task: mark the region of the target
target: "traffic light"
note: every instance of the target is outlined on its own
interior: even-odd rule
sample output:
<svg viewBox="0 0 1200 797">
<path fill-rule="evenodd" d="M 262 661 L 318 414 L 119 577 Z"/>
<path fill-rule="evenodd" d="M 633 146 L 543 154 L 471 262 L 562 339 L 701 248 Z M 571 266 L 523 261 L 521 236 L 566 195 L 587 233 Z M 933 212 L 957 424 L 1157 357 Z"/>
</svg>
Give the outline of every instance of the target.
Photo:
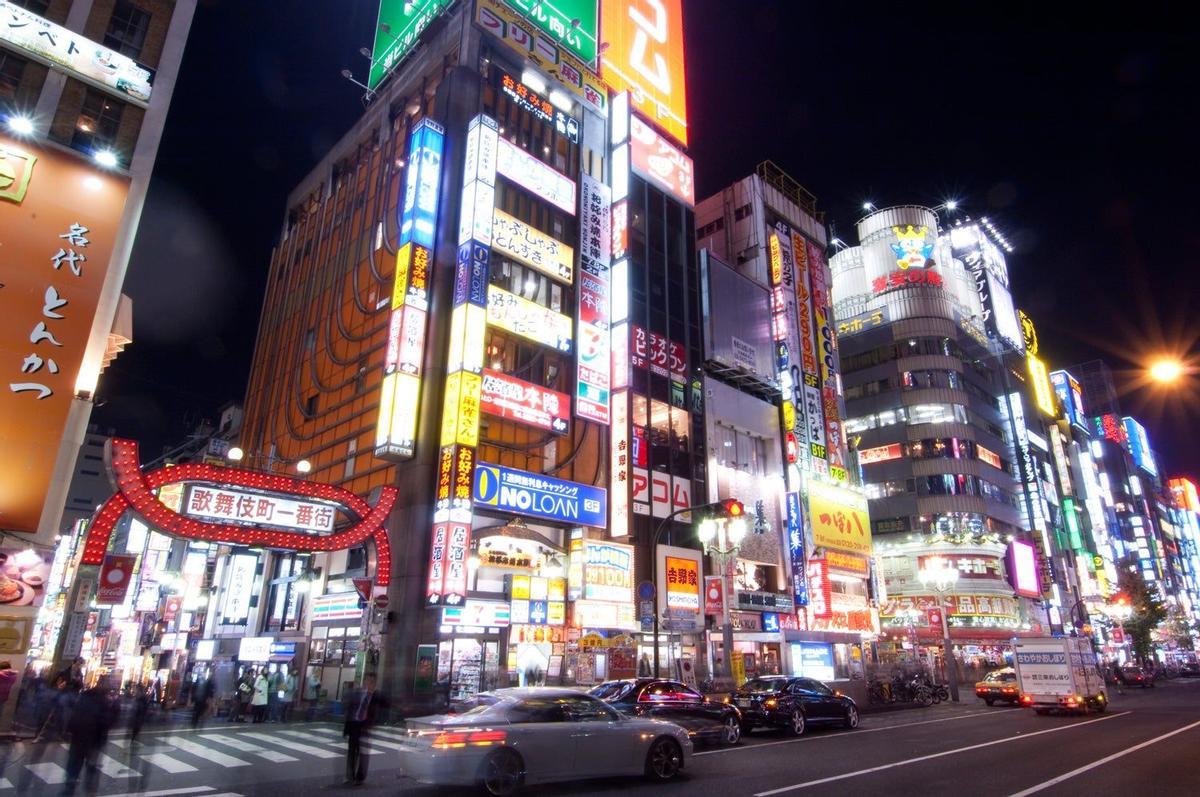
<svg viewBox="0 0 1200 797">
<path fill-rule="evenodd" d="M 745 512 L 745 508 L 742 502 L 736 499 L 726 499 L 720 502 L 724 516 L 732 519 L 744 516 Z"/>
</svg>

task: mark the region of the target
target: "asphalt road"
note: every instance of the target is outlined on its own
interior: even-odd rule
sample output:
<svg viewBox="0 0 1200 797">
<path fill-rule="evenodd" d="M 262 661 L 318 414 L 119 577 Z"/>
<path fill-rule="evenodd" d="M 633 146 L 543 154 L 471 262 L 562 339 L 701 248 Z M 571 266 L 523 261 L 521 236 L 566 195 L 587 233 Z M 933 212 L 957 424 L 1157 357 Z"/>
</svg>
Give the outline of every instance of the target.
<svg viewBox="0 0 1200 797">
<path fill-rule="evenodd" d="M 678 781 L 663 788 L 630 778 L 590 781 L 529 789 L 537 797 L 613 794 L 748 797 L 866 794 L 971 795 L 1085 794 L 1093 795 L 1154 793 L 1154 797 L 1200 794 L 1200 771 L 1194 757 L 1200 742 L 1200 680 L 1179 680 L 1113 697 L 1109 713 L 1084 717 L 1037 716 L 1025 709 L 989 708 L 969 697 L 965 704 L 866 716 L 857 731 L 813 729 L 797 740 L 772 732 L 757 732 L 736 748 L 701 749 Z M 318 793 L 372 793 L 418 797 L 446 797 L 471 793 L 419 785 L 401 777 L 394 758 L 394 730 L 382 729 L 373 737 L 368 784 L 358 789 L 343 788 L 344 747 L 338 726 L 327 723 L 247 726 L 216 722 L 201 730 L 177 729 L 144 732 L 141 744 L 116 736 L 101 760 L 100 796 L 161 797 L 288 797 Z M 58 795 L 62 790 L 66 753 L 64 745 L 15 744 L 0 751 L 0 797 L 11 794 Z"/>
</svg>

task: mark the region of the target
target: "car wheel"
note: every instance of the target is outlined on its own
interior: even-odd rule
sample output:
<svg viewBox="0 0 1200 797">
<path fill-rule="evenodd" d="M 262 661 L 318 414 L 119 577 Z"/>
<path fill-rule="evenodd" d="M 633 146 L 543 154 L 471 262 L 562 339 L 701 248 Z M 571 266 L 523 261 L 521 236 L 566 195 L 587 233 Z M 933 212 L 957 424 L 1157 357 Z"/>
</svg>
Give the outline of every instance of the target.
<svg viewBox="0 0 1200 797">
<path fill-rule="evenodd" d="M 787 725 L 787 732 L 792 736 L 801 736 L 805 732 L 806 726 L 806 719 L 801 709 L 795 709 L 789 717 Z"/>
<path fill-rule="evenodd" d="M 653 742 L 648 752 L 645 767 L 645 773 L 648 778 L 654 781 L 663 782 L 673 779 L 682 767 L 682 752 L 678 743 L 673 739 L 662 737 Z"/>
<path fill-rule="evenodd" d="M 855 729 L 858 727 L 860 719 L 856 707 L 852 706 L 847 708 L 844 720 L 844 726 L 848 729 Z"/>
<path fill-rule="evenodd" d="M 738 744 L 741 738 L 743 730 L 740 722 L 737 717 L 727 717 L 723 723 L 723 728 L 721 736 L 721 744 L 730 746 Z"/>
<path fill-rule="evenodd" d="M 510 749 L 502 748 L 491 754 L 484 762 L 481 769 L 480 786 L 483 793 L 495 797 L 505 797 L 516 793 L 522 785 L 524 774 L 523 763 L 519 755 Z"/>
<path fill-rule="evenodd" d="M 985 699 L 985 701 L 986 705 L 990 707 L 994 705 L 995 701 L 992 699 Z"/>
</svg>

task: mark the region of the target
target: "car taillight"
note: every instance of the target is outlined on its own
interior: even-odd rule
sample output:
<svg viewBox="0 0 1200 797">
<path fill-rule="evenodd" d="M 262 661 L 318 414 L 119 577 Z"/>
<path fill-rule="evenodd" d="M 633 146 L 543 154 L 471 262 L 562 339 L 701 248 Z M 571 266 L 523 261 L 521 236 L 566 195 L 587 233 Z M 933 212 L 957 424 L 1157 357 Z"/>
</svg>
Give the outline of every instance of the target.
<svg viewBox="0 0 1200 797">
<path fill-rule="evenodd" d="M 1017 690 L 1013 688 L 1003 688 L 1002 687 L 1001 692 L 1007 694 L 1015 694 Z"/>
<path fill-rule="evenodd" d="M 1034 702 L 1032 696 L 1028 695 L 1021 695 L 1020 702 L 1026 705 L 1030 705 Z"/>
<path fill-rule="evenodd" d="M 763 705 L 767 708 L 775 708 L 778 704 L 778 700 L 772 697 L 765 700 Z"/>
<path fill-rule="evenodd" d="M 494 744 L 500 744 L 506 742 L 506 732 L 501 730 L 480 730 L 476 731 L 448 732 L 439 732 L 432 742 L 433 749 L 454 749 L 463 748 L 469 745 L 474 746 L 488 746 Z"/>
</svg>

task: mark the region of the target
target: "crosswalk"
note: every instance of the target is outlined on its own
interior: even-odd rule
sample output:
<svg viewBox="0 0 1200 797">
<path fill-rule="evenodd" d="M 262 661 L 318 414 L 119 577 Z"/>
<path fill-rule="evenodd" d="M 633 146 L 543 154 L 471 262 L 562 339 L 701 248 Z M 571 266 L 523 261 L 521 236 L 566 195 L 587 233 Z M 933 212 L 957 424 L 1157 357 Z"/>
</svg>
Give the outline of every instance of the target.
<svg viewBox="0 0 1200 797">
<path fill-rule="evenodd" d="M 208 770 L 253 767 L 260 772 L 265 765 L 292 765 L 308 761 L 331 761 L 345 757 L 346 744 L 339 725 L 306 724 L 286 727 L 222 728 L 211 727 L 198 731 L 145 733 L 135 742 L 115 736 L 96 761 L 102 777 L 102 794 L 134 783 L 140 776 L 150 773 L 183 776 Z M 9 757 L 7 770 L 0 772 L 0 797 L 17 789 L 17 784 L 61 785 L 67 780 L 66 761 L 67 743 L 52 743 L 47 747 L 21 742 Z M 403 730 L 388 728 L 373 728 L 363 748 L 368 756 L 386 755 L 402 748 Z M 137 793 L 146 797 L 182 797 L 186 794 L 201 797 L 232 797 L 230 792 L 219 792 L 211 787 L 184 787 Z"/>
</svg>

